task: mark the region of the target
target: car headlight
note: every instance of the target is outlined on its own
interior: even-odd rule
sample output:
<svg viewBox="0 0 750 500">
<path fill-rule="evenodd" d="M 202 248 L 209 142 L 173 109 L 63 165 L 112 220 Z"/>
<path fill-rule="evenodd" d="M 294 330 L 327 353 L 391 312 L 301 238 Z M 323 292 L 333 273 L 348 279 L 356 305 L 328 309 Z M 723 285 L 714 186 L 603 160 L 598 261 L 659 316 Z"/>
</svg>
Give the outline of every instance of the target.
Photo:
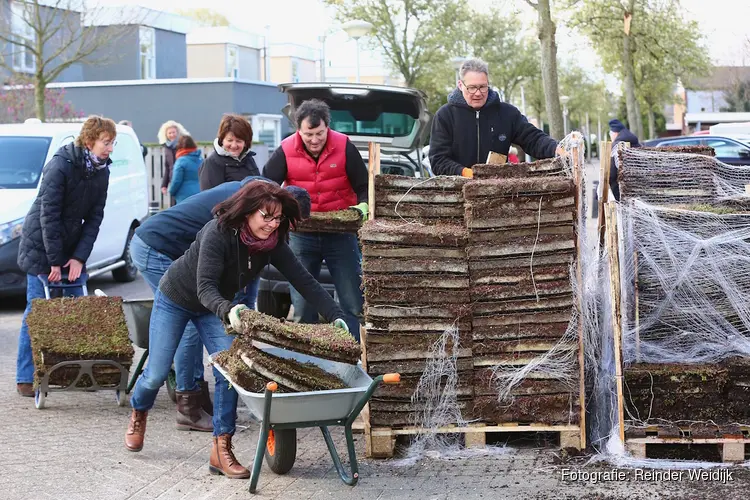
<svg viewBox="0 0 750 500">
<path fill-rule="evenodd" d="M 22 232 L 23 223 L 25 218 L 22 218 L 2 224 L 0 224 L 0 245 L 3 245 L 12 241 L 20 237 Z"/>
</svg>

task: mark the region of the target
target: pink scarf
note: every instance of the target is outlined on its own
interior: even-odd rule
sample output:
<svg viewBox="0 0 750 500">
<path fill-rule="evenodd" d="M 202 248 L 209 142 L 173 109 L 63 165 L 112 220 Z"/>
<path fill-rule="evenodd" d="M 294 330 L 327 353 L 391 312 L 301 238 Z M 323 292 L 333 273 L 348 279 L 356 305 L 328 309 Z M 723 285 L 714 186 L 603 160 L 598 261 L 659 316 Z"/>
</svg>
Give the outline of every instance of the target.
<svg viewBox="0 0 750 500">
<path fill-rule="evenodd" d="M 242 242 L 248 249 L 249 254 L 268 252 L 274 249 L 278 242 L 278 231 L 274 231 L 266 240 L 256 238 L 251 232 L 247 224 L 244 224 L 240 231 L 240 238 Z"/>
</svg>

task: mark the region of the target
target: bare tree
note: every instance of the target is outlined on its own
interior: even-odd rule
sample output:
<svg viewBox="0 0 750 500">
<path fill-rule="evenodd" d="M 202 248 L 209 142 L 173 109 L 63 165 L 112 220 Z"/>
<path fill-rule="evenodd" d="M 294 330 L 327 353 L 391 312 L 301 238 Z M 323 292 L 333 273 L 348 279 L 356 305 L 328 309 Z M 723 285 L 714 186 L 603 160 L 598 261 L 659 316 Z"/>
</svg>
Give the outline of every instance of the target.
<svg viewBox="0 0 750 500">
<path fill-rule="evenodd" d="M 559 93 L 557 61 L 557 48 L 555 35 L 556 31 L 556 24 L 552 18 L 550 6 L 551 0 L 525 0 L 529 5 L 537 11 L 538 17 L 537 31 L 541 46 L 541 71 L 547 114 L 551 136 L 558 139 L 562 139 L 564 134 L 564 126 Z"/>
<path fill-rule="evenodd" d="M 8 49 L 0 58 L 0 68 L 9 73 L 10 80 L 29 79 L 34 87 L 36 117 L 45 121 L 45 91 L 48 84 L 53 82 L 67 69 L 76 64 L 101 64 L 105 62 L 102 57 L 96 57 L 97 51 L 105 45 L 117 43 L 118 30 L 109 30 L 104 37 L 93 20 L 97 18 L 97 9 L 84 9 L 84 0 L 12 0 L 2 4 L 2 23 L 0 27 L 0 40 Z M 120 24 L 138 24 L 125 22 L 121 19 Z"/>
</svg>

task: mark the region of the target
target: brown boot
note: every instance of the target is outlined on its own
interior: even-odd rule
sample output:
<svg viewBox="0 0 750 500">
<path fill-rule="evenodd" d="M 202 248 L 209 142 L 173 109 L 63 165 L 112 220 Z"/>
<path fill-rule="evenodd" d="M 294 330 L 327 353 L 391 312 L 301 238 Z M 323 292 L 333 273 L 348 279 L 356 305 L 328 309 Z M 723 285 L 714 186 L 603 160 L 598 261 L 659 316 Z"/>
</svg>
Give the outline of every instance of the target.
<svg viewBox="0 0 750 500">
<path fill-rule="evenodd" d="M 201 390 L 201 407 L 208 415 L 213 416 L 213 403 L 209 391 L 209 386 L 207 381 L 203 380 L 200 382 Z"/>
<path fill-rule="evenodd" d="M 241 465 L 235 457 L 232 451 L 233 447 L 231 441 L 233 435 L 227 434 L 213 437 L 213 444 L 210 459 L 209 471 L 213 474 L 220 474 L 232 479 L 246 479 L 250 477 L 250 471 Z"/>
<path fill-rule="evenodd" d="M 35 397 L 35 392 L 33 386 L 33 384 L 29 383 L 17 383 L 17 391 L 21 396 L 28 397 Z"/>
<path fill-rule="evenodd" d="M 138 411 L 133 408 L 125 438 L 125 444 L 128 450 L 135 452 L 141 451 L 145 436 L 148 411 Z"/>
<path fill-rule="evenodd" d="M 194 391 L 186 392 L 177 391 L 176 394 L 178 415 L 176 421 L 177 429 L 186 431 L 193 430 L 205 432 L 213 432 L 212 418 L 204 412 L 201 406 L 202 394 L 200 389 Z"/>
</svg>

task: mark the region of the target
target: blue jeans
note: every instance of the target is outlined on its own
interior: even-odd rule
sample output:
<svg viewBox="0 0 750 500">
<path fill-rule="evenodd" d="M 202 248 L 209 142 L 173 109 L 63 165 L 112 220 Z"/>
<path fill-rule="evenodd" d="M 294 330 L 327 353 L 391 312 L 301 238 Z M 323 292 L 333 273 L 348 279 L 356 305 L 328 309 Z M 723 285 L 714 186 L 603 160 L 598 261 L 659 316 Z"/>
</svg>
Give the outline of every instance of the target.
<svg viewBox="0 0 750 500">
<path fill-rule="evenodd" d="M 17 358 L 17 368 L 16 383 L 33 383 L 34 379 L 34 368 L 32 352 L 26 319 L 31 310 L 33 299 L 45 299 L 44 287 L 38 276 L 31 274 L 27 274 L 26 306 L 23 317 L 19 338 Z M 82 296 L 83 292 L 82 288 L 71 288 L 69 289 L 64 289 L 64 294 L 70 296 Z M 85 284 L 85 277 L 81 277 L 74 283 L 81 284 Z"/>
<path fill-rule="evenodd" d="M 319 279 L 322 262 L 325 261 L 332 277 L 340 305 L 345 315 L 344 319 L 353 337 L 359 341 L 360 325 L 359 319 L 362 314 L 364 298 L 361 288 L 361 255 L 356 234 L 349 233 L 295 233 L 290 233 L 290 246 L 301 263 L 315 279 Z M 294 319 L 304 323 L 318 323 L 318 312 L 291 286 L 290 293 L 294 310 Z"/>
<path fill-rule="evenodd" d="M 146 367 L 136 384 L 131 399 L 131 406 L 137 411 L 147 411 L 152 408 L 159 390 L 167 379 L 175 354 L 188 322 L 192 321 L 196 328 L 200 338 L 210 354 L 229 349 L 234 337 L 227 334 L 220 319 L 211 313 L 197 313 L 181 307 L 157 290 L 154 299 L 149 332 L 149 359 Z M 234 434 L 238 396 L 236 391 L 230 387 L 227 381 L 215 368 L 214 373 L 216 382 L 214 398 L 213 433 L 216 436 L 224 434 Z"/>
<path fill-rule="evenodd" d="M 203 348 L 197 329 L 192 321 L 187 323 L 184 334 L 180 342 L 174 359 L 176 379 L 177 391 L 190 391 L 198 389 L 198 383 L 204 379 Z M 161 278 L 173 262 L 171 258 L 159 252 L 145 243 L 135 234 L 131 240 L 130 248 L 131 256 L 134 264 L 155 293 Z M 242 301 L 254 309 L 257 296 L 259 280 L 257 280 L 246 287 L 247 292 L 242 292 L 243 298 L 248 302 Z"/>
</svg>

